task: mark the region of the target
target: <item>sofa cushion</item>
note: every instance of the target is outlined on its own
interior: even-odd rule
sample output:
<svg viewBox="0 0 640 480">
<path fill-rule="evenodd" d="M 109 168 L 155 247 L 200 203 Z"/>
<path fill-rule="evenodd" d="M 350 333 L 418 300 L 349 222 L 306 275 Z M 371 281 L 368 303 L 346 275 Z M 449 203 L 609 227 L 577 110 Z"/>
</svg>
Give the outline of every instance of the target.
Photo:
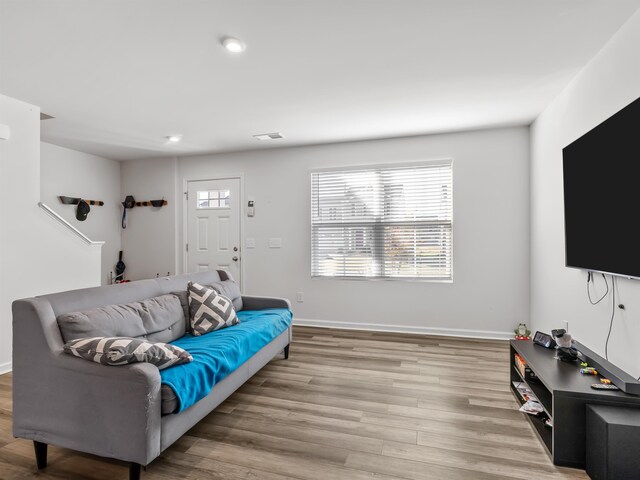
<svg viewBox="0 0 640 480">
<path fill-rule="evenodd" d="M 187 290 L 179 291 L 170 292 L 178 298 L 181 304 L 183 311 L 184 316 L 186 320 L 186 331 L 189 332 L 191 331 L 190 320 L 189 322 L 190 317 L 189 308 L 189 295 Z"/>
<path fill-rule="evenodd" d="M 167 294 L 139 302 L 138 306 L 148 340 L 154 342 L 170 342 L 185 335 L 188 318 L 184 318 L 184 313 L 179 299 L 175 295 Z"/>
<path fill-rule="evenodd" d="M 204 286 L 192 282 L 188 283 L 190 319 L 191 333 L 197 336 L 201 335 L 230 326 L 237 325 L 239 321 L 235 311 L 231 300 L 223 295 L 219 294 L 214 288 Z"/>
<path fill-rule="evenodd" d="M 144 338 L 153 342 L 169 342 L 183 336 L 186 331 L 186 319 L 179 299 L 174 295 L 168 294 L 138 302 L 120 305 L 110 305 L 83 311 L 66 313 L 58 316 L 57 320 L 64 342 L 81 338 L 100 337 L 123 337 Z"/>
<path fill-rule="evenodd" d="M 169 386 L 165 384 L 161 384 L 161 415 L 166 415 L 171 414 L 177 411 L 180 405 L 180 402 L 176 394 L 173 389 Z"/>
<path fill-rule="evenodd" d="M 235 312 L 242 310 L 243 306 L 243 303 L 241 294 L 240 289 L 238 284 L 232 280 L 226 280 L 218 282 L 214 282 L 205 286 L 210 286 L 213 288 L 219 293 L 232 300 L 234 309 L 237 311 Z"/>
<path fill-rule="evenodd" d="M 72 340 L 64 345 L 65 352 L 81 358 L 105 365 L 116 366 L 139 362 L 147 362 L 155 365 L 161 370 L 171 366 L 191 362 L 192 358 L 188 352 L 179 347 L 164 343 L 153 343 L 145 340 L 127 337 L 94 337 Z"/>
<path fill-rule="evenodd" d="M 173 395 L 162 399 L 162 413 L 180 412 L 184 411 L 209 394 L 213 387 L 246 362 L 262 348 L 285 331 L 291 325 L 292 313 L 289 309 L 265 309 L 256 311 L 243 310 L 237 314 L 242 323 L 232 328 L 227 328 L 202 336 L 187 335 L 171 343 L 188 351 L 193 357 L 193 362 L 160 372 L 162 385 L 170 386 L 178 399 L 177 406 Z M 163 396 L 166 389 L 162 388 Z"/>
</svg>

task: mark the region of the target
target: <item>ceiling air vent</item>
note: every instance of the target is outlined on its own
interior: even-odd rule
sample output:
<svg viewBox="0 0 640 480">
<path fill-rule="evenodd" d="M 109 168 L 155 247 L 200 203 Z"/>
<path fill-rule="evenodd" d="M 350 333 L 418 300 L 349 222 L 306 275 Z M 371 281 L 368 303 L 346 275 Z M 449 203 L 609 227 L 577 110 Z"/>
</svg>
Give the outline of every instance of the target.
<svg viewBox="0 0 640 480">
<path fill-rule="evenodd" d="M 275 133 L 269 133 L 259 134 L 253 135 L 254 138 L 258 140 L 272 140 L 281 139 L 285 136 L 278 132 L 273 132 Z"/>
</svg>

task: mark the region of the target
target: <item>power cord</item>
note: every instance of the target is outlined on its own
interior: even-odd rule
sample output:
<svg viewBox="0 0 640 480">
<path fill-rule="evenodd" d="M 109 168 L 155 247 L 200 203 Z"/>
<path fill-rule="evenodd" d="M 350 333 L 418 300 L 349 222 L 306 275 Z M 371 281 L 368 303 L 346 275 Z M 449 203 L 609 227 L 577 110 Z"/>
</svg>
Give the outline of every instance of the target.
<svg viewBox="0 0 640 480">
<path fill-rule="evenodd" d="M 612 331 L 613 324 L 615 316 L 615 312 L 616 304 L 615 300 L 616 280 L 612 274 L 612 311 L 609 328 L 608 333 L 605 344 L 605 357 L 608 361 L 608 346 L 610 338 Z"/>
<path fill-rule="evenodd" d="M 591 294 L 589 286 L 590 283 L 595 283 L 593 279 L 593 272 L 588 272 L 587 279 L 587 285 L 586 285 L 589 302 L 593 305 L 597 305 L 598 304 L 605 299 L 609 292 L 609 287 L 605 274 L 601 274 L 605 282 L 606 287 L 606 291 L 602 296 L 601 298 L 594 302 L 591 297 Z"/>
</svg>

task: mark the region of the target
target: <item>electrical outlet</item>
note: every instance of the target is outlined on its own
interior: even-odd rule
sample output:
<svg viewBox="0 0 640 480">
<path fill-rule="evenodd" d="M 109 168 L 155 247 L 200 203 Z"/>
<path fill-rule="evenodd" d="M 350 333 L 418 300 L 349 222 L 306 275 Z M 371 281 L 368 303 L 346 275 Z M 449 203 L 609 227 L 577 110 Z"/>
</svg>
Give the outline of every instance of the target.
<svg viewBox="0 0 640 480">
<path fill-rule="evenodd" d="M 304 301 L 304 292 L 297 292 L 296 297 L 298 303 L 303 303 Z"/>
</svg>

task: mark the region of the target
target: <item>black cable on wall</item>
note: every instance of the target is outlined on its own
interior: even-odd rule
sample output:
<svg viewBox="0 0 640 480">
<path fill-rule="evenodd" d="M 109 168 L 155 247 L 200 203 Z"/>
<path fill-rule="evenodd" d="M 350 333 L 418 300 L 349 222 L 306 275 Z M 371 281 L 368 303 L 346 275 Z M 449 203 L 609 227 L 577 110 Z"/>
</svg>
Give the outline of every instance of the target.
<svg viewBox="0 0 640 480">
<path fill-rule="evenodd" d="M 616 279 L 612 274 L 612 310 L 609 328 L 605 344 L 605 357 L 608 361 L 608 346 L 611 334 L 615 316 L 616 303 L 615 301 Z"/>
<path fill-rule="evenodd" d="M 589 287 L 590 283 L 595 283 L 593 279 L 593 272 L 588 272 L 587 281 L 587 286 L 586 284 L 588 298 L 591 304 L 592 305 L 596 305 L 605 299 L 609 292 L 609 285 L 606 278 L 605 274 L 601 274 L 605 282 L 606 287 L 606 291 L 601 298 L 594 302 L 591 297 L 591 292 Z"/>
</svg>

